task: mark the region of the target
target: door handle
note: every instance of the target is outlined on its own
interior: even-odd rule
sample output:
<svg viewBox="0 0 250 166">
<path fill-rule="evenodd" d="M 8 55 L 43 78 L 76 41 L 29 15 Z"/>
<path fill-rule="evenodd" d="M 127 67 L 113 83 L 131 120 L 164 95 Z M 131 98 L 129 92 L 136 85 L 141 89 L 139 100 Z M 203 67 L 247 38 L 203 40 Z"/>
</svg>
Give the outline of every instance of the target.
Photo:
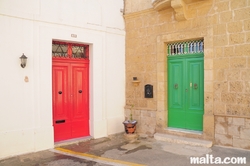
<svg viewBox="0 0 250 166">
<path fill-rule="evenodd" d="M 194 85 L 194 89 L 197 89 L 198 88 L 198 84 L 195 83 Z"/>
<path fill-rule="evenodd" d="M 77 91 L 80 93 L 82 93 L 82 90 Z"/>
<path fill-rule="evenodd" d="M 176 84 L 178 83 L 174 84 L 174 88 L 177 89 L 178 89 L 178 84 Z"/>
<path fill-rule="evenodd" d="M 60 94 L 62 94 L 62 91 L 57 92 Z"/>
</svg>

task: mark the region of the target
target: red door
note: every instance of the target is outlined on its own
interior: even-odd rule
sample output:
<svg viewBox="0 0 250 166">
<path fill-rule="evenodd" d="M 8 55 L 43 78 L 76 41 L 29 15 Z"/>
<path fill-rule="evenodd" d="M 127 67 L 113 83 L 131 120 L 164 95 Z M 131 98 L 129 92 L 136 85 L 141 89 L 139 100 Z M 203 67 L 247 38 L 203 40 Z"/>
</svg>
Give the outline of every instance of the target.
<svg viewBox="0 0 250 166">
<path fill-rule="evenodd" d="M 89 61 L 85 59 L 77 58 L 63 57 L 53 57 L 52 75 L 53 107 L 53 118 L 54 134 L 54 138 L 55 142 L 75 138 L 81 137 L 89 135 Z"/>
</svg>

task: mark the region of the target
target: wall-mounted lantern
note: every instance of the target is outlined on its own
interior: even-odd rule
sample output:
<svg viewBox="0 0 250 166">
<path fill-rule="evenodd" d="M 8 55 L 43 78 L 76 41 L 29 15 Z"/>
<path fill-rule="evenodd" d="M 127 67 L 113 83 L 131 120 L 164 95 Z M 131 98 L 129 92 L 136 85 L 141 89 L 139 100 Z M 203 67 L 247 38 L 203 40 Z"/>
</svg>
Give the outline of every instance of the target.
<svg viewBox="0 0 250 166">
<path fill-rule="evenodd" d="M 27 62 L 27 58 L 24 54 L 20 57 L 21 63 L 21 67 L 24 68 L 25 68 Z"/>
<path fill-rule="evenodd" d="M 133 81 L 132 82 L 134 86 L 138 86 L 140 83 L 140 82 L 137 77 L 133 77 Z"/>
</svg>

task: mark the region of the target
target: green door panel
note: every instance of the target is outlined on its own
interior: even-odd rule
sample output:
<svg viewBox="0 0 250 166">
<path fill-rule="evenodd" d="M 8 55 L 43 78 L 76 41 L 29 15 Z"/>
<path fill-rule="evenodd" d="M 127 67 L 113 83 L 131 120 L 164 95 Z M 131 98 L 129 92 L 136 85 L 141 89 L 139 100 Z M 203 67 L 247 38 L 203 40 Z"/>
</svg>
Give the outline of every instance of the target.
<svg viewBox="0 0 250 166">
<path fill-rule="evenodd" d="M 203 124 L 204 102 L 204 63 L 203 56 L 191 57 L 190 58 L 182 56 L 181 58 L 174 58 L 172 57 L 168 59 L 168 126 L 171 127 L 187 129 L 194 130 L 203 130 Z"/>
<path fill-rule="evenodd" d="M 173 118 L 169 119 L 169 125 L 171 126 L 175 126 L 181 128 L 185 127 L 185 120 L 184 122 L 185 116 L 185 100 L 184 93 L 182 90 L 184 86 L 183 81 L 183 70 L 184 64 L 182 60 L 177 60 L 172 60 L 169 64 L 168 66 L 170 71 L 171 71 L 168 76 L 168 80 L 170 80 L 168 85 L 169 91 L 168 89 L 169 94 L 167 95 L 172 97 L 169 97 L 169 108 L 171 108 L 169 112 L 167 113 Z"/>
<path fill-rule="evenodd" d="M 204 110 L 204 76 L 204 72 L 203 57 L 199 58 L 194 58 L 186 59 L 187 65 L 187 80 L 189 85 L 188 89 L 189 89 L 188 93 L 187 102 L 187 106 L 186 113 L 187 117 L 186 122 L 186 126 L 188 129 L 195 130 L 202 130 L 203 126 L 203 120 L 202 122 Z"/>
</svg>

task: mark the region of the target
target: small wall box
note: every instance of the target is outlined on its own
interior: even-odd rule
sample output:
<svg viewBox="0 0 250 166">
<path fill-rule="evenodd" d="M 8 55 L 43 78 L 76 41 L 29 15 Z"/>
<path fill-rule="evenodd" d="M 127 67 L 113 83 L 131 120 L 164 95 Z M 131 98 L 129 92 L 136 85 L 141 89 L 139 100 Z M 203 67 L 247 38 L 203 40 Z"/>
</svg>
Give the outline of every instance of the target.
<svg viewBox="0 0 250 166">
<path fill-rule="evenodd" d="M 140 81 L 136 78 L 138 77 L 133 77 L 133 81 L 132 82 L 134 86 L 138 86 L 140 83 Z"/>
<path fill-rule="evenodd" d="M 149 84 L 145 85 L 144 89 L 145 93 L 145 98 L 153 98 L 153 86 Z"/>
</svg>

